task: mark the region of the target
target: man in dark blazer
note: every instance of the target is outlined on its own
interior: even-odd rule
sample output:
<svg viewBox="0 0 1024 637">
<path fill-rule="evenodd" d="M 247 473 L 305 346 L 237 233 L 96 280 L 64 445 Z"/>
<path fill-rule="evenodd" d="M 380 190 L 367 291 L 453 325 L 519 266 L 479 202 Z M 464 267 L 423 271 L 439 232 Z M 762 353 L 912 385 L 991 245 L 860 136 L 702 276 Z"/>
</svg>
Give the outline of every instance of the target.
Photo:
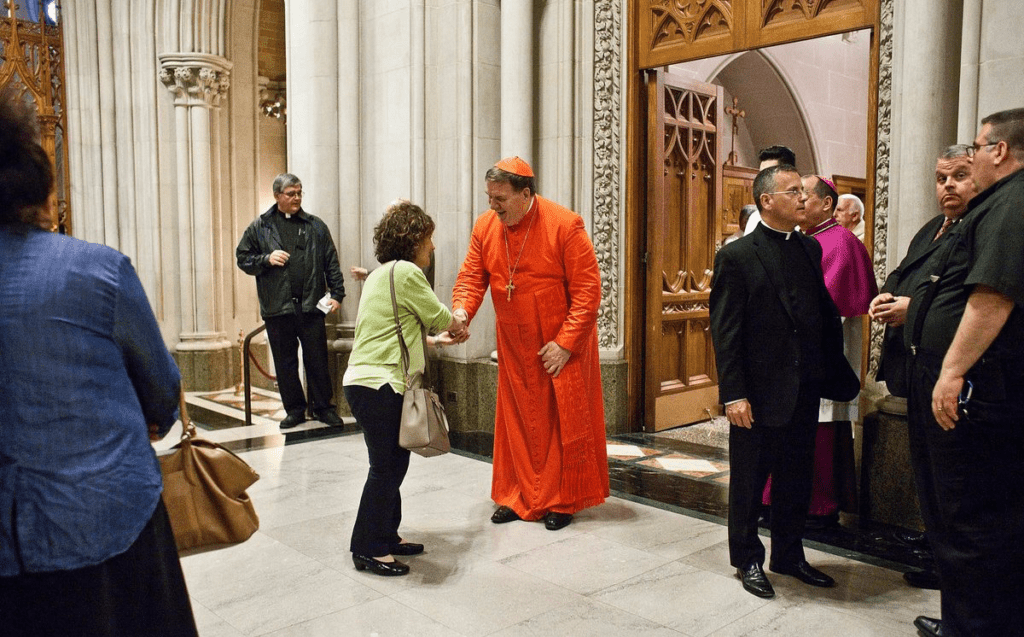
<svg viewBox="0 0 1024 637">
<path fill-rule="evenodd" d="M 814 586 L 831 587 L 835 580 L 806 563 L 801 540 L 812 486 L 814 446 L 820 397 L 851 401 L 860 389 L 858 379 L 844 357 L 840 316 L 824 284 L 821 266 L 822 249 L 816 241 L 793 229 L 804 221 L 805 195 L 798 172 L 791 164 L 764 168 L 754 180 L 754 195 L 762 220 L 753 232 L 722 248 L 716 257 L 710 307 L 712 337 L 716 355 L 720 395 L 730 426 L 729 560 L 749 593 L 769 599 L 775 593 L 763 570 L 765 550 L 756 530 L 762 491 L 768 475 L 773 475 L 771 515 L 772 558 L 768 568 Z"/>
<path fill-rule="evenodd" d="M 941 213 L 930 219 L 912 239 L 905 257 L 887 278 L 879 294 L 871 302 L 869 313 L 871 319 L 886 326 L 883 347 L 876 379 L 885 382 L 891 395 L 904 398 L 908 397 L 907 374 L 907 354 L 903 340 L 907 308 L 911 300 L 909 294 L 918 284 L 923 271 L 922 266 L 948 236 L 949 228 L 960 221 L 970 201 L 978 193 L 972 177 L 971 160 L 968 156 L 969 145 L 958 144 L 948 147 L 936 161 L 936 194 Z"/>
</svg>

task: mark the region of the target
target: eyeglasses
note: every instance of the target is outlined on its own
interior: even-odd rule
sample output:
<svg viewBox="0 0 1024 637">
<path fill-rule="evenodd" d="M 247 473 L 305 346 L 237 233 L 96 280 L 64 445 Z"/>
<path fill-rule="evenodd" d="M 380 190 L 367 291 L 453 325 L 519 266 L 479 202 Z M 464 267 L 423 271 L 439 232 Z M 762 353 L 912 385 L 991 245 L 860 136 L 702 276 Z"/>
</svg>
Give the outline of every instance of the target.
<svg viewBox="0 0 1024 637">
<path fill-rule="evenodd" d="M 968 158 L 973 158 L 976 154 L 979 151 L 983 148 L 996 145 L 1000 143 L 999 141 L 995 142 L 991 142 L 984 144 L 980 145 L 976 143 L 971 145 L 966 148 L 966 154 Z"/>
<path fill-rule="evenodd" d="M 278 193 L 287 198 L 294 199 L 301 199 L 304 194 L 302 190 L 291 192 L 284 192 Z"/>
<path fill-rule="evenodd" d="M 795 196 L 799 197 L 801 195 L 806 193 L 805 189 L 792 189 L 788 190 L 768 192 L 763 194 L 786 194 Z"/>
</svg>

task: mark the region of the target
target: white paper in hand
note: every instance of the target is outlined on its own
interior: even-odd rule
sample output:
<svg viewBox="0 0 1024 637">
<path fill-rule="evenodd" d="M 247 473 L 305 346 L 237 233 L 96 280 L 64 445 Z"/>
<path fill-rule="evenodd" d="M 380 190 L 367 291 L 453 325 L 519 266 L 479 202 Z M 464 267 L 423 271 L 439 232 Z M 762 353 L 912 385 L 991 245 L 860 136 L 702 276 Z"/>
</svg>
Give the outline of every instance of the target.
<svg viewBox="0 0 1024 637">
<path fill-rule="evenodd" d="M 331 310 L 330 299 L 331 301 L 331 293 L 327 292 L 317 303 L 317 308 L 325 314 L 328 314 Z"/>
</svg>

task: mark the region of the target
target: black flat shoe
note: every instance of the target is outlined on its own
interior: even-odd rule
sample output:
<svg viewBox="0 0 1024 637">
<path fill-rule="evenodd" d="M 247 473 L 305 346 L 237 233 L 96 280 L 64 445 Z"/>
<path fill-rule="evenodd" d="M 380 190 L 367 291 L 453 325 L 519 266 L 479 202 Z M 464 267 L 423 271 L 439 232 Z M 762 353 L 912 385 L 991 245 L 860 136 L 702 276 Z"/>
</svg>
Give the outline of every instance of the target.
<svg viewBox="0 0 1024 637">
<path fill-rule="evenodd" d="M 291 429 L 305 422 L 306 420 L 304 415 L 300 414 L 289 414 L 280 422 L 280 429 Z"/>
<path fill-rule="evenodd" d="M 506 506 L 501 506 L 492 514 L 491 519 L 492 523 L 498 524 L 507 523 L 512 521 L 521 520 L 520 516 L 510 508 Z"/>
<path fill-rule="evenodd" d="M 792 576 L 809 585 L 813 586 L 826 588 L 835 586 L 835 580 L 829 576 L 809 565 L 805 559 L 792 565 L 778 565 L 770 564 L 768 569 L 775 573 Z"/>
<path fill-rule="evenodd" d="M 737 575 L 741 580 L 743 584 L 743 588 L 752 594 L 761 598 L 769 599 L 774 597 L 775 593 L 760 564 L 753 562 L 744 567 L 737 569 Z"/>
<path fill-rule="evenodd" d="M 909 571 L 903 574 L 903 579 L 911 586 L 917 588 L 933 590 L 940 590 L 940 581 L 937 573 L 933 570 Z"/>
<path fill-rule="evenodd" d="M 371 557 L 364 556 L 353 553 L 352 557 L 356 570 L 360 571 L 367 570 L 377 575 L 384 576 L 400 576 L 408 574 L 409 566 L 398 561 L 390 562 L 384 562 Z"/>
<path fill-rule="evenodd" d="M 553 531 L 558 530 L 567 526 L 573 521 L 573 515 L 568 513 L 548 512 L 544 517 L 545 529 Z"/>
<path fill-rule="evenodd" d="M 424 552 L 424 545 L 417 543 L 399 543 L 391 546 L 390 551 L 391 555 L 410 556 L 419 554 Z"/>
<path fill-rule="evenodd" d="M 943 637 L 949 634 L 943 630 L 943 626 L 941 620 L 936 619 L 923 616 L 919 616 L 913 621 L 914 625 L 924 637 Z"/>
</svg>

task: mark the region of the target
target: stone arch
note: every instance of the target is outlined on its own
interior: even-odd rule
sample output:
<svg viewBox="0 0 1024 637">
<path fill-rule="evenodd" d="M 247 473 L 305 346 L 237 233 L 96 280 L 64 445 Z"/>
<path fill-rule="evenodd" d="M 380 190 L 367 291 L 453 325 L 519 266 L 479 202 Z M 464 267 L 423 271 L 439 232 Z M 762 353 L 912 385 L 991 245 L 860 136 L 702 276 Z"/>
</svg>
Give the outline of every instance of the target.
<svg viewBox="0 0 1024 637">
<path fill-rule="evenodd" d="M 757 96 L 759 102 L 772 104 L 774 108 L 751 108 L 750 96 L 740 102 L 740 108 L 746 107 L 746 117 L 741 121 L 737 144 L 742 149 L 741 156 L 748 158 L 746 165 L 757 167 L 756 153 L 759 149 L 775 144 L 787 145 L 796 153 L 799 170 L 804 173 L 820 173 L 820 166 L 818 145 L 811 128 L 807 109 L 799 93 L 781 65 L 775 61 L 769 50 L 751 50 L 727 56 L 709 75 L 706 81 L 724 86 L 727 105 L 733 95 Z M 783 136 L 777 131 L 786 131 Z"/>
</svg>

